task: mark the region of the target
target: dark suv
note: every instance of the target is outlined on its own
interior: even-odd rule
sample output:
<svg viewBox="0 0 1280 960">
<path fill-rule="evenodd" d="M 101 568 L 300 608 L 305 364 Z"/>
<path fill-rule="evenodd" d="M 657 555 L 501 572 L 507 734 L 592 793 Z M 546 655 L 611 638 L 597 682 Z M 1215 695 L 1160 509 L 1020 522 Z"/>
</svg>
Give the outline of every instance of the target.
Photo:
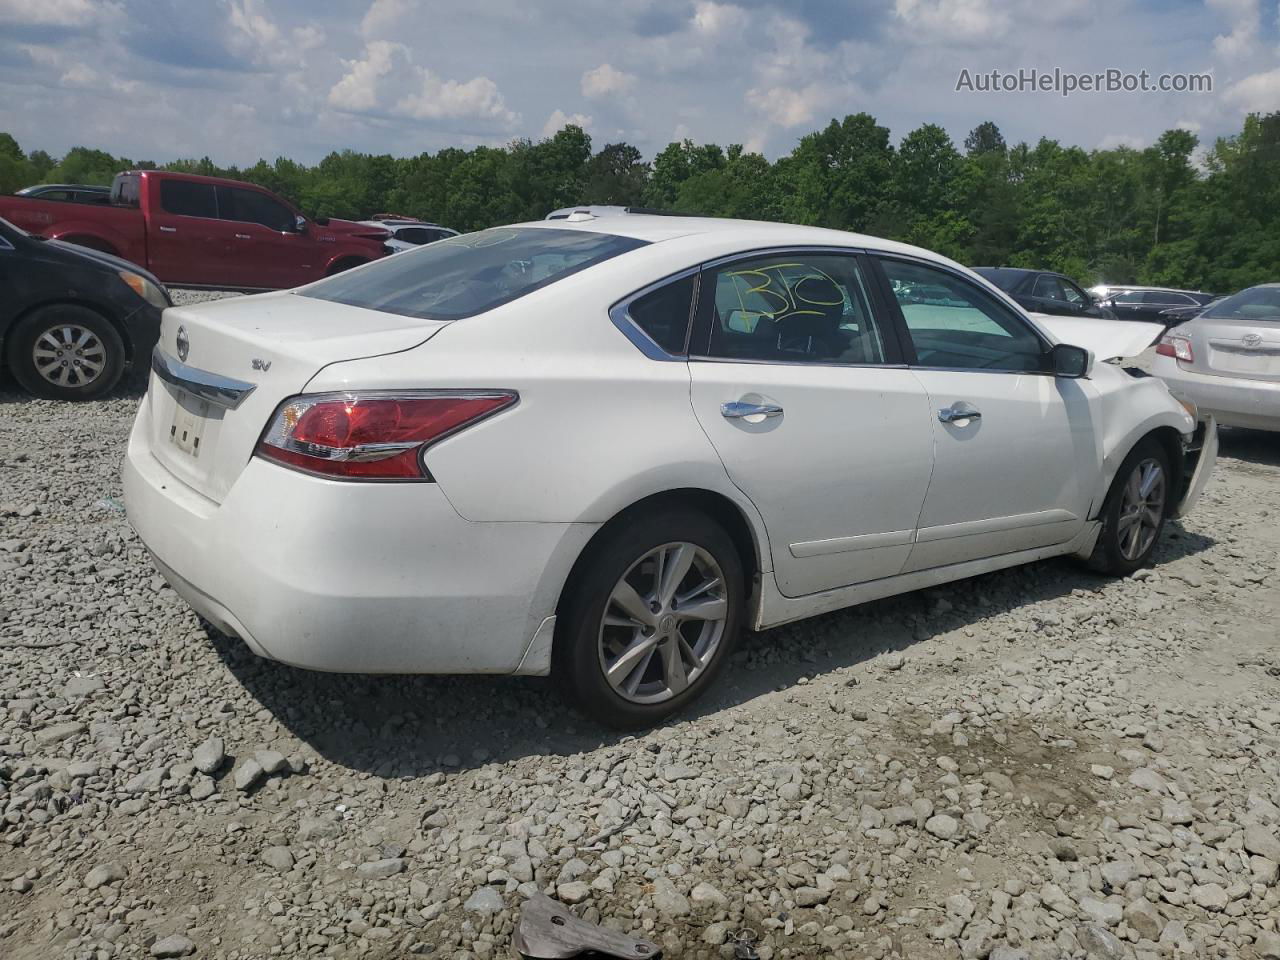
<svg viewBox="0 0 1280 960">
<path fill-rule="evenodd" d="M 1073 281 L 1058 273 L 1010 267 L 973 267 L 975 272 L 1002 290 L 1029 312 L 1106 319 L 1115 319 L 1114 313 L 1096 301 Z"/>
</svg>

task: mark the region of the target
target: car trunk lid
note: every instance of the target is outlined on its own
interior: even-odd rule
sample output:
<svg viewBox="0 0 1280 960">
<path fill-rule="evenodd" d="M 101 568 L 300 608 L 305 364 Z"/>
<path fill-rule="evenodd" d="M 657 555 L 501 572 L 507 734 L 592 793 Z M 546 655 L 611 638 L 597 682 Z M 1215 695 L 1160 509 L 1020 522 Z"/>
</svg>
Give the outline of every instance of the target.
<svg viewBox="0 0 1280 960">
<path fill-rule="evenodd" d="M 442 322 L 382 313 L 283 292 L 166 309 L 148 394 L 153 454 L 176 478 L 216 503 L 223 499 L 247 463 L 266 424 L 281 401 L 300 392 L 319 370 L 331 363 L 401 352 L 423 343 L 446 325 Z"/>
<path fill-rule="evenodd" d="M 1259 322 L 1254 320 L 1216 319 L 1201 317 L 1171 331 L 1176 335 L 1187 336 L 1191 339 L 1194 361 L 1189 367 L 1197 372 L 1252 380 L 1271 381 L 1280 380 L 1280 324 Z"/>
</svg>

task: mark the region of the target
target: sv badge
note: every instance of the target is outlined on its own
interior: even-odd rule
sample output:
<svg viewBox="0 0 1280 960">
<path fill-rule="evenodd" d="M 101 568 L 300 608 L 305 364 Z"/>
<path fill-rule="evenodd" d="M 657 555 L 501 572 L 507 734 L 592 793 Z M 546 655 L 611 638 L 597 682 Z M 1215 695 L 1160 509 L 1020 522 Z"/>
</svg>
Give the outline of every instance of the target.
<svg viewBox="0 0 1280 960">
<path fill-rule="evenodd" d="M 273 361 L 256 358 L 252 358 L 252 368 L 255 370 L 265 372 L 269 370 Z"/>
</svg>

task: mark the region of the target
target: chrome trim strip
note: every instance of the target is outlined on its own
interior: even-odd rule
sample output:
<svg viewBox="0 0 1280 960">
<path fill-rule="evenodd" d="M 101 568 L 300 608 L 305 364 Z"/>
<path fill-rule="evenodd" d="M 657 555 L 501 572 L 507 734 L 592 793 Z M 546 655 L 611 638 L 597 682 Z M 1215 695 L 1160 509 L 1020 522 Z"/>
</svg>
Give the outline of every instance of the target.
<svg viewBox="0 0 1280 960">
<path fill-rule="evenodd" d="M 153 372 L 164 381 L 214 405 L 230 410 L 236 409 L 255 388 L 256 384 L 222 376 L 187 365 L 172 357 L 156 345 L 152 354 L 151 364 Z"/>
<path fill-rule="evenodd" d="M 1042 511 L 919 528 L 915 537 L 916 543 L 928 543 L 960 537 L 1001 533 L 1052 524 L 1074 522 L 1078 519 L 1072 512 L 1062 509 L 1051 509 Z"/>
<path fill-rule="evenodd" d="M 872 549 L 907 546 L 911 544 L 914 538 L 915 530 L 903 530 L 871 534 L 858 535 L 789 544 L 790 553 L 796 558 L 806 558 Z"/>
</svg>

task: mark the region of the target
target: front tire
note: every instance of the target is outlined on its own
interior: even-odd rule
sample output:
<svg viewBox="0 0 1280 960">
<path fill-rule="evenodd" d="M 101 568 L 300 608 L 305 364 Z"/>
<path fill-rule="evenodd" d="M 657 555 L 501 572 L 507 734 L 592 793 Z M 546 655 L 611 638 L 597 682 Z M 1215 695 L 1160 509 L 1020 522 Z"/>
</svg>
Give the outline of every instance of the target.
<svg viewBox="0 0 1280 960">
<path fill-rule="evenodd" d="M 740 558 L 732 539 L 718 524 L 697 511 L 682 508 L 636 515 L 624 521 L 585 556 L 561 606 L 553 663 L 553 675 L 567 700 L 599 722 L 619 730 L 650 727 L 687 706 L 715 682 L 736 644 L 744 603 L 744 575 Z"/>
<path fill-rule="evenodd" d="M 47 399 L 80 401 L 96 399 L 111 390 L 119 382 L 125 366 L 125 347 L 120 335 L 112 323 L 100 314 L 86 307 L 73 304 L 55 304 L 38 309 L 17 324 L 9 340 L 8 362 L 15 379 L 33 395 Z"/>
<path fill-rule="evenodd" d="M 1092 570 L 1115 576 L 1127 576 L 1149 563 L 1169 512 L 1173 491 L 1169 457 L 1163 446 L 1153 438 L 1146 438 L 1134 448 L 1122 463 L 1114 479 L 1103 508 L 1103 528 L 1088 563 Z"/>
</svg>

